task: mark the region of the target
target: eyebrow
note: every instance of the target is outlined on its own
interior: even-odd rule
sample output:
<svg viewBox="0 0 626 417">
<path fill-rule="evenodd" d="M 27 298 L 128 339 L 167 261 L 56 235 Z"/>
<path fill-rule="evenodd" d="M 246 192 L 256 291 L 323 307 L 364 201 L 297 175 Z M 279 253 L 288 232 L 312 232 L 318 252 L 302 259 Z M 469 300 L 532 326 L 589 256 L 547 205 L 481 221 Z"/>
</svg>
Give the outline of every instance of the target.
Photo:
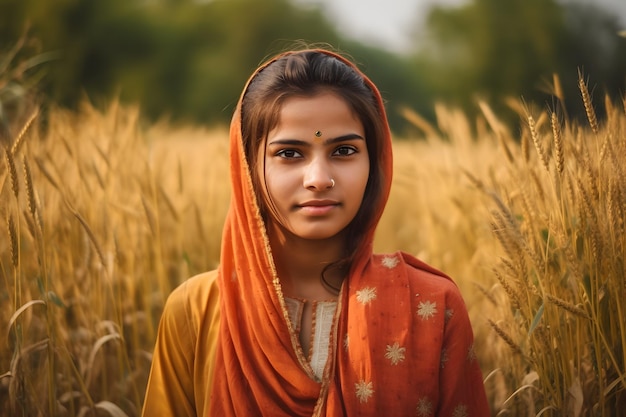
<svg viewBox="0 0 626 417">
<path fill-rule="evenodd" d="M 277 139 L 268 143 L 268 145 L 284 145 L 305 146 L 309 146 L 312 144 L 307 141 L 296 139 Z M 358 134 L 354 133 L 344 135 L 333 138 L 326 139 L 323 143 L 324 145 L 328 145 L 340 142 L 357 139 L 360 140 L 366 140 Z"/>
</svg>

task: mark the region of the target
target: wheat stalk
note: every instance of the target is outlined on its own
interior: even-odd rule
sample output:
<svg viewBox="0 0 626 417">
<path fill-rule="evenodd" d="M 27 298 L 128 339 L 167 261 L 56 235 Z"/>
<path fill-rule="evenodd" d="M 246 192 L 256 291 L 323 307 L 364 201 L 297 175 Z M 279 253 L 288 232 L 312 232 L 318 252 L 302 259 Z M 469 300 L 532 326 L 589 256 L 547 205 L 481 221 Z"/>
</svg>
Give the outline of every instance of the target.
<svg viewBox="0 0 626 417">
<path fill-rule="evenodd" d="M 18 241 L 15 223 L 11 214 L 7 219 L 7 227 L 9 236 L 11 255 L 11 259 L 13 267 L 17 268 L 19 264 L 19 256 Z"/>
<path fill-rule="evenodd" d="M 611 140 L 612 136 L 611 132 L 609 132 L 605 137 L 602 143 L 602 145 L 600 151 L 600 163 L 603 163 L 607 155 L 608 151 L 609 144 Z"/>
<path fill-rule="evenodd" d="M 582 204 L 583 211 L 587 216 L 588 219 L 595 221 L 596 216 L 594 206 L 592 202 L 592 199 L 583 184 L 580 178 L 577 178 L 576 181 L 578 188 L 579 194 L 582 198 L 580 200 Z"/>
<path fill-rule="evenodd" d="M 180 218 L 179 214 L 174 205 L 174 204 L 169 197 L 162 185 L 159 185 L 158 190 L 159 194 L 162 198 L 171 214 L 172 214 L 173 219 L 177 222 L 179 222 Z"/>
<path fill-rule="evenodd" d="M 560 174 L 563 172 L 564 164 L 564 160 L 562 138 L 560 125 L 557 116 L 555 112 L 551 112 L 551 125 L 553 134 L 554 142 L 554 147 L 556 168 L 558 173 Z"/>
<path fill-rule="evenodd" d="M 530 146 L 528 136 L 527 134 L 523 134 L 521 137 L 520 142 L 520 146 L 522 155 L 525 162 L 528 163 L 530 159 Z"/>
<path fill-rule="evenodd" d="M 477 178 L 472 173 L 467 170 L 463 168 L 460 169 L 463 173 L 477 189 L 484 190 L 485 187 L 482 181 Z"/>
<path fill-rule="evenodd" d="M 77 219 L 87 234 L 94 247 L 95 248 L 102 266 L 106 268 L 106 264 L 103 252 L 93 232 L 85 220 L 72 206 L 68 204 L 69 209 L 72 213 Z"/>
<path fill-rule="evenodd" d="M 522 299 L 520 295 L 509 283 L 500 273 L 497 269 L 493 269 L 493 272 L 508 296 L 511 302 L 515 307 L 519 309 L 522 305 L 521 300 Z"/>
<path fill-rule="evenodd" d="M 528 173 L 529 173 L 538 194 L 539 201 L 545 201 L 546 197 L 546 194 L 543 186 L 538 174 L 535 169 L 529 169 Z"/>
<path fill-rule="evenodd" d="M 598 180 L 596 171 L 593 168 L 588 155 L 585 151 L 585 156 L 582 162 L 583 167 L 586 175 L 588 179 L 589 184 L 591 188 L 591 195 L 596 203 L 599 201 L 600 193 L 598 186 Z"/>
<path fill-rule="evenodd" d="M 537 217 L 537 213 L 533 207 L 531 202 L 531 198 L 526 187 L 522 187 L 520 191 L 521 197 L 521 206 L 525 221 L 525 223 L 530 224 L 534 222 Z"/>
<path fill-rule="evenodd" d="M 88 389 L 90 387 L 93 377 L 93 373 L 91 372 L 94 368 L 94 364 L 97 354 L 106 343 L 114 341 L 118 341 L 123 342 L 123 338 L 121 337 L 119 333 L 116 332 L 111 334 L 107 334 L 99 338 L 93 346 L 90 352 L 88 361 L 87 363 L 85 381 L 85 385 Z"/>
<path fill-rule="evenodd" d="M 566 310 L 582 318 L 589 319 L 589 316 L 586 311 L 577 306 L 567 302 L 550 294 L 546 294 L 546 299 L 557 306 Z"/>
<path fill-rule="evenodd" d="M 20 198 L 19 197 L 19 184 L 17 174 L 17 170 L 15 165 L 15 161 L 13 155 L 9 149 L 5 147 L 5 158 L 9 171 L 9 179 L 10 177 L 11 188 L 16 199 Z"/>
<path fill-rule="evenodd" d="M 149 205 L 146 199 L 142 193 L 141 197 L 142 207 L 143 205 L 145 215 L 152 234 L 154 236 L 156 236 L 156 227 L 157 227 L 154 213 L 152 209 Z"/>
<path fill-rule="evenodd" d="M 487 320 L 489 324 L 503 341 L 516 353 L 522 356 L 525 356 L 522 350 L 513 340 L 511 336 L 500 327 L 496 323 L 490 319 Z"/>
<path fill-rule="evenodd" d="M 491 223 L 491 229 L 494 234 L 498 240 L 501 246 L 509 257 L 509 258 L 514 259 L 516 254 L 519 250 L 519 246 L 517 245 L 516 240 L 512 235 L 509 228 L 506 223 L 503 216 L 498 212 L 492 212 L 493 221 Z"/>
<path fill-rule="evenodd" d="M 567 115 L 565 103 L 565 96 L 559 75 L 555 73 L 553 75 L 553 90 L 554 96 L 558 99 L 560 103 L 560 107 L 562 110 L 565 117 L 567 118 Z"/>
<path fill-rule="evenodd" d="M 534 119 L 530 114 L 528 117 L 528 124 L 530 131 L 531 137 L 536 150 L 543 165 L 549 173 L 548 157 L 544 150 L 540 140 L 539 135 L 536 128 L 536 124 Z"/>
<path fill-rule="evenodd" d="M 40 158 L 35 158 L 35 161 L 39 169 L 44 176 L 50 183 L 53 187 L 59 191 L 61 191 L 57 181 L 54 179 L 48 170 L 45 166 L 43 162 Z"/>
<path fill-rule="evenodd" d="M 599 127 L 597 118 L 595 110 L 593 106 L 591 97 L 588 89 L 587 84 L 584 79 L 581 71 L 579 69 L 578 74 L 578 86 L 580 91 L 581 91 L 583 102 L 588 120 L 593 133 L 597 135 L 599 131 Z"/>
<path fill-rule="evenodd" d="M 23 161 L 23 165 L 25 185 L 28 202 L 28 207 L 31 214 L 35 217 L 36 208 L 36 204 L 31 172 L 27 159 L 24 156 Z"/>
<path fill-rule="evenodd" d="M 626 192 L 626 171 L 623 167 L 623 163 L 622 159 L 617 156 L 615 151 L 614 146 L 611 142 L 607 142 L 607 149 L 606 151 L 612 163 L 613 170 L 612 172 L 616 175 L 619 187 Z M 626 207 L 626 200 L 621 200 L 623 207 Z M 626 149 L 623 149 L 621 153 L 626 152 Z M 622 195 L 622 197 L 626 197 L 626 195 Z"/>
<path fill-rule="evenodd" d="M 514 277 L 514 276 L 518 276 L 520 273 L 520 271 L 514 264 L 511 260 L 501 257 L 500 256 L 500 261 L 503 267 L 508 274 Z"/>
<path fill-rule="evenodd" d="M 26 133 L 39 113 L 39 108 L 35 108 L 35 110 L 31 114 L 17 136 L 15 141 L 11 149 L 11 155 L 15 155 L 19 149 L 22 143 Z"/>
<path fill-rule="evenodd" d="M 485 296 L 485 298 L 489 300 L 494 306 L 498 305 L 497 301 L 491 292 L 487 290 L 484 286 L 477 282 L 473 282 L 474 287 L 481 293 Z"/>
<path fill-rule="evenodd" d="M 22 213 L 26 221 L 29 233 L 33 239 L 37 239 L 37 235 L 33 217 L 29 215 L 29 214 L 26 210 Z"/>
<path fill-rule="evenodd" d="M 625 232 L 624 229 L 624 207 L 619 203 L 622 199 L 619 187 L 615 185 L 614 181 L 609 181 L 608 203 L 608 210 L 611 226 L 616 236 L 623 236 Z"/>
</svg>

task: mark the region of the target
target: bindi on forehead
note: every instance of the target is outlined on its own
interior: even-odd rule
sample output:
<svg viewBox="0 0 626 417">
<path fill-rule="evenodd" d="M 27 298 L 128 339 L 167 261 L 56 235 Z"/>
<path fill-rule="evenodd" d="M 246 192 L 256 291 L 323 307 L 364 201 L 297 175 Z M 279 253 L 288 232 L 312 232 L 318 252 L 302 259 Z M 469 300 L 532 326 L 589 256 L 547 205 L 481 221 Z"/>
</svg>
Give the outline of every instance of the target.
<svg viewBox="0 0 626 417">
<path fill-rule="evenodd" d="M 314 132 L 314 136 L 313 141 L 317 143 L 322 141 L 322 137 L 323 135 L 321 131 L 319 130 L 318 130 Z"/>
</svg>

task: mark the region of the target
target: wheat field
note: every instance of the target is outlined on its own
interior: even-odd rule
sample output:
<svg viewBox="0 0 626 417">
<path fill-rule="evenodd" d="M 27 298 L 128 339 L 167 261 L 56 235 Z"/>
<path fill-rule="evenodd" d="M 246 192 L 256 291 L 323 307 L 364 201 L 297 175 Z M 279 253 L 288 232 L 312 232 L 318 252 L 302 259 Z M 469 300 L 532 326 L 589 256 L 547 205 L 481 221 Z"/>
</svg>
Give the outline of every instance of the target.
<svg viewBox="0 0 626 417">
<path fill-rule="evenodd" d="M 626 103 L 602 102 L 607 118 L 600 120 L 582 78 L 580 88 L 588 117 L 587 123 L 573 123 L 555 109 L 534 109 L 511 102 L 520 115 L 520 126 L 507 127 L 481 102 L 482 115 L 474 120 L 455 110 L 437 105 L 437 124 L 432 126 L 407 109 L 404 114 L 423 133 L 414 138 L 394 140 L 395 168 L 392 195 L 376 236 L 376 251 L 406 250 L 454 277 L 467 302 L 476 338 L 476 349 L 494 416 L 615 416 L 626 407 L 626 270 L 626 168 Z M 0 415 L 14 416 L 138 416 L 140 412 L 160 311 L 169 292 L 187 277 L 218 266 L 221 229 L 229 198 L 226 130 L 143 123 L 139 109 L 114 102 L 103 111 L 86 103 L 76 113 L 54 108 L 47 113 L 45 130 L 36 111 L 24 124 L 22 131 L 5 144 L 0 170 L 0 339 Z"/>
</svg>

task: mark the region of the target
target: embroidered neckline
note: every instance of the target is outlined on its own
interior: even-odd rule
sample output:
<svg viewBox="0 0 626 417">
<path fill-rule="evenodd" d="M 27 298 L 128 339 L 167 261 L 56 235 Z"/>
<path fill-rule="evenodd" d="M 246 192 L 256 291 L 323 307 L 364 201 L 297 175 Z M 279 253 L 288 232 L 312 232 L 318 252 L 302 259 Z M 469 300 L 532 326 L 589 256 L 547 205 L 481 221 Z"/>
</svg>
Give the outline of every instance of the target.
<svg viewBox="0 0 626 417">
<path fill-rule="evenodd" d="M 285 302 L 292 328 L 299 337 L 302 327 L 302 316 L 305 304 L 308 302 L 312 303 L 312 316 L 311 331 L 308 336 L 310 343 L 308 354 L 306 359 L 312 370 L 315 377 L 318 382 L 322 380 L 325 368 L 331 349 L 331 334 L 333 329 L 335 314 L 337 310 L 338 302 L 334 300 L 316 301 L 308 301 L 304 299 L 285 297 Z"/>
</svg>

